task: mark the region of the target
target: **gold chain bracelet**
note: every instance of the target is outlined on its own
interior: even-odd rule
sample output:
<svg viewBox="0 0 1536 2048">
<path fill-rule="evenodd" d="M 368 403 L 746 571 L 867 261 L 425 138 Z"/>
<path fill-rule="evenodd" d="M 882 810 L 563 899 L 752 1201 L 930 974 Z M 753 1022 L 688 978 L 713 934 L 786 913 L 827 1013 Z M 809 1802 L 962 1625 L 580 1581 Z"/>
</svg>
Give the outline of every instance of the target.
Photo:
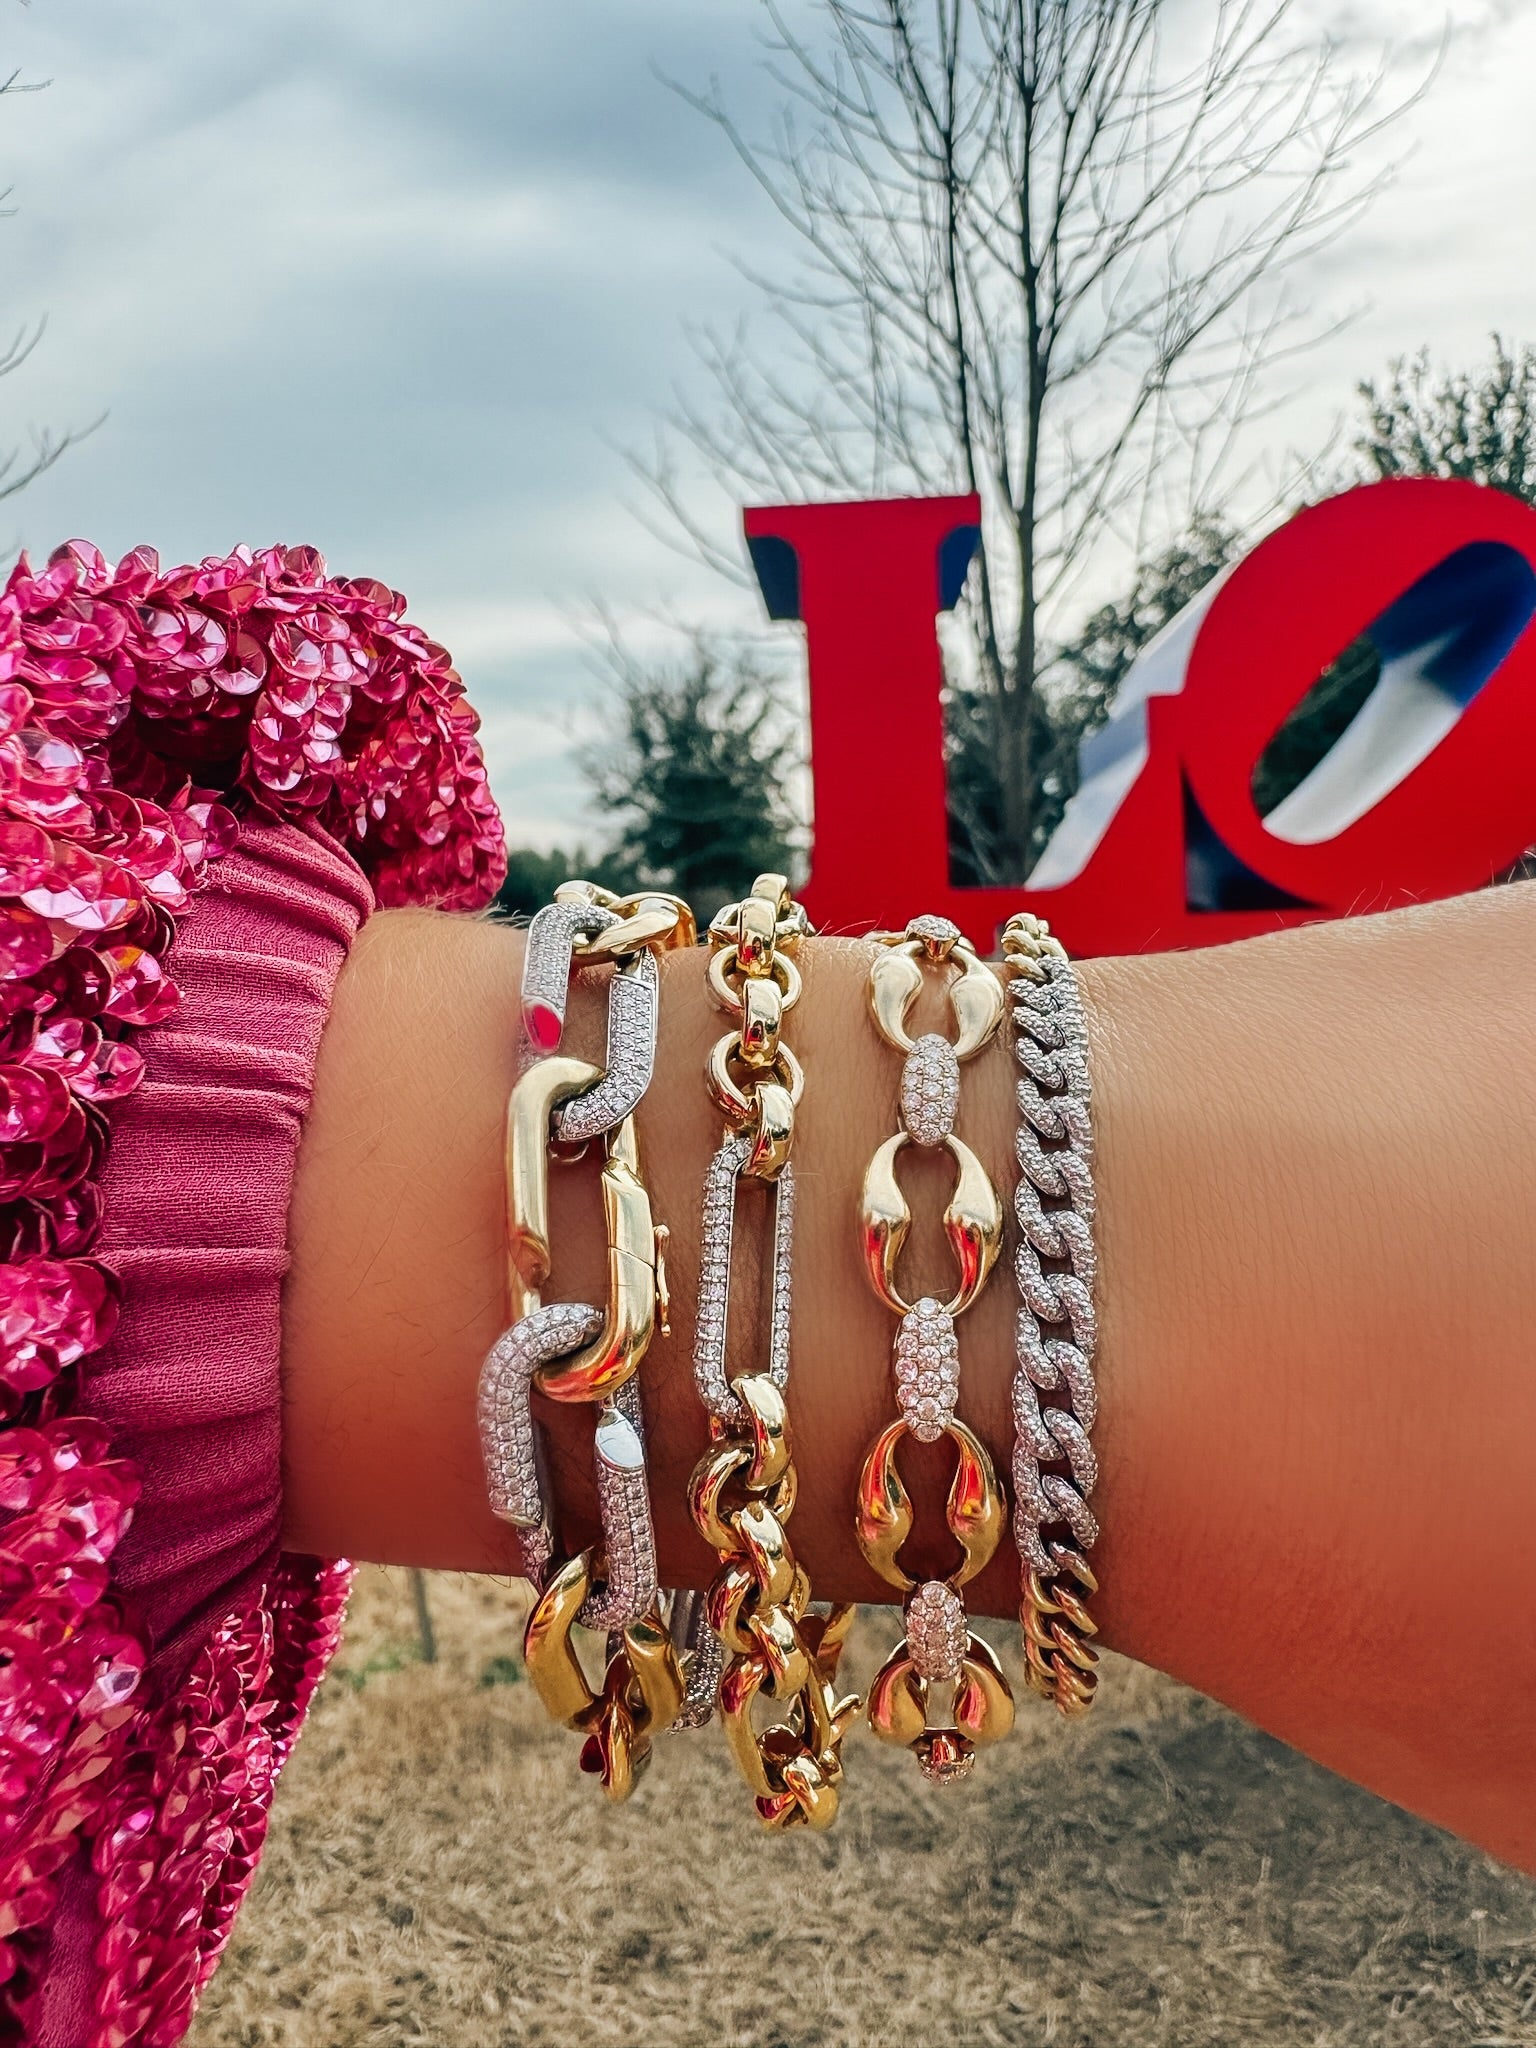
<svg viewBox="0 0 1536 2048">
<path fill-rule="evenodd" d="M 836 1816 L 842 1773 L 842 1744 L 861 1703 L 836 1696 L 837 1665 L 855 1609 L 837 1605 L 826 1617 L 810 1613 L 810 1579 L 795 1558 L 786 1532 L 798 1487 L 784 1389 L 788 1375 L 795 1113 L 803 1084 L 801 1069 L 781 1035 L 783 1016 L 800 997 L 797 952 L 808 923 L 781 875 L 759 875 L 748 897 L 721 911 L 711 923 L 708 983 L 712 999 L 737 1022 L 714 1046 L 707 1060 L 708 1084 L 728 1128 L 706 1176 L 694 1371 L 710 1418 L 713 1447 L 695 1466 L 688 1501 L 696 1527 L 722 1560 L 706 1598 L 706 1617 L 727 1652 L 718 1701 L 729 1747 L 766 1827 L 827 1829 Z M 735 1202 L 742 1179 L 774 1190 L 772 1301 L 766 1368 L 726 1378 L 726 1344 Z M 753 1723 L 753 1704 L 762 1695 L 787 1706 L 787 1715 L 759 1734 Z"/>
<path fill-rule="evenodd" d="M 1086 1556 L 1099 1531 L 1088 1502 L 1098 1475 L 1090 1435 L 1097 1413 L 1093 1142 L 1086 1026 L 1076 979 L 1063 948 L 1039 917 L 1022 912 L 1009 920 L 1002 937 L 1019 1061 L 1016 1210 L 1019 1226 L 1016 1274 L 1022 1304 L 1017 1323 L 1017 1369 L 1013 1384 L 1015 1533 L 1023 1570 L 1021 1614 L 1029 1685 L 1068 1717 L 1086 1712 L 1098 1684 L 1097 1627 L 1087 1603 L 1099 1584 Z"/>
<path fill-rule="evenodd" d="M 942 918 L 920 917 L 898 933 L 878 933 L 868 983 L 871 1012 L 881 1036 L 904 1056 L 899 1096 L 901 1129 L 879 1147 L 865 1174 L 859 1236 L 869 1277 L 883 1304 L 900 1318 L 892 1356 L 899 1415 L 878 1434 L 866 1457 L 859 1480 L 856 1535 L 866 1562 L 904 1596 L 905 1633 L 871 1685 L 867 1718 L 878 1738 L 910 1748 L 927 1778 L 944 1783 L 970 1771 L 978 1748 L 1006 1737 L 1015 1720 L 1011 1689 L 991 1647 L 969 1630 L 961 1590 L 994 1556 L 1007 1520 L 1006 1502 L 985 1444 L 956 1416 L 960 1361 L 954 1322 L 980 1295 L 1001 1248 L 1003 1228 L 1000 1199 L 977 1155 L 955 1133 L 961 1066 L 994 1039 L 1005 1008 L 1001 985 L 956 926 Z M 908 1145 L 949 1149 L 957 1175 L 942 1222 L 958 1266 L 958 1285 L 947 1303 L 928 1296 L 909 1302 L 898 1286 L 897 1266 L 913 1217 L 896 1175 L 896 1159 Z M 909 1433 L 924 1443 L 948 1438 L 957 1456 L 944 1519 L 961 1557 L 945 1578 L 917 1582 L 899 1557 L 914 1528 L 913 1505 L 896 1465 L 896 1452 Z M 908 1019 L 926 971 L 944 974 L 955 1036 L 910 1037 Z M 929 1697 L 934 1685 L 952 1687 L 952 1725 L 933 1725 Z"/>
<path fill-rule="evenodd" d="M 494 1507 L 522 1531 L 524 1563 L 539 1590 L 523 1638 L 530 1681 L 550 1717 L 585 1737 L 580 1761 L 614 1801 L 627 1798 L 650 1755 L 652 1734 L 672 1724 L 684 1699 L 684 1677 L 657 1591 L 636 1373 L 666 1312 L 662 1230 L 655 1226 L 640 1164 L 633 1109 L 650 1078 L 656 1031 L 656 952 L 695 940 L 693 915 L 679 900 L 652 893 L 624 900 L 586 883 L 567 884 L 530 930 L 523 986 L 524 1025 L 536 1056 L 513 1087 L 507 1115 L 508 1281 L 513 1323 L 486 1360 L 480 1387 L 480 1425 Z M 608 1249 L 606 1306 L 540 1302 L 551 1268 L 548 1179 L 552 1142 L 579 1145 L 598 1135 L 605 1146 L 600 1184 Z M 597 1404 L 596 1467 L 605 1541 L 558 1560 L 529 1397 L 535 1387 L 557 1402 Z M 612 962 L 607 1067 L 557 1055 L 573 962 Z M 605 1669 L 598 1687 L 584 1673 L 573 1633 L 578 1621 L 608 1637 Z"/>
</svg>

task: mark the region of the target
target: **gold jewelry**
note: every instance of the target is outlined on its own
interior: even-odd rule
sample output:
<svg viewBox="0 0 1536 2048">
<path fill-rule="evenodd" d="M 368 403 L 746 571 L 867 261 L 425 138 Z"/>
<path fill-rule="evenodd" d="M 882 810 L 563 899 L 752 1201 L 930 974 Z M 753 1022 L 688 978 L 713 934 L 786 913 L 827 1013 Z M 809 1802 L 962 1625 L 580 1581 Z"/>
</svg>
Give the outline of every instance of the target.
<svg viewBox="0 0 1536 2048">
<path fill-rule="evenodd" d="M 656 1228 L 641 1171 L 633 1111 L 651 1077 L 659 991 L 654 952 L 694 939 L 693 915 L 673 898 L 619 899 L 589 884 L 567 884 L 530 930 L 523 985 L 524 1027 L 535 1056 L 513 1087 L 507 1115 L 508 1282 L 513 1322 L 488 1356 L 480 1382 L 480 1427 L 493 1508 L 522 1531 L 523 1564 L 539 1592 L 525 1630 L 524 1653 L 530 1680 L 551 1717 L 585 1736 L 581 1760 L 614 1801 L 626 1798 L 650 1756 L 652 1734 L 674 1722 L 684 1699 L 684 1678 L 658 1595 L 637 1372 L 665 1312 L 664 1231 Z M 552 1140 L 581 1143 L 601 1135 L 605 1147 L 601 1183 L 608 1249 L 608 1292 L 603 1310 L 577 1303 L 540 1303 L 550 1272 L 548 1173 Z M 535 1385 L 554 1401 L 597 1405 L 595 1447 L 602 1542 L 558 1563 L 530 1396 Z M 607 1067 L 557 1055 L 573 958 L 611 960 Z M 582 1669 L 572 1634 L 577 1622 L 608 1637 L 609 1649 L 601 1685 L 595 1688 Z"/>
<path fill-rule="evenodd" d="M 1017 1323 L 1018 1366 L 1013 1383 L 1015 1535 L 1021 1557 L 1023 1588 L 1021 1614 L 1029 1685 L 1069 1717 L 1087 1711 L 1097 1691 L 1096 1625 L 1086 1601 L 1099 1587 L 1086 1555 L 1099 1531 L 1088 1501 L 1098 1476 L 1090 1435 L 1098 1408 L 1093 1366 L 1096 1344 L 1093 1148 L 1086 1027 L 1075 977 L 1064 950 L 1039 917 L 1023 912 L 1009 920 L 1002 937 L 1019 1061 L 1017 1154 L 1021 1170 L 1014 1200 L 1020 1229 L 1016 1274 L 1022 1304 Z"/>
<path fill-rule="evenodd" d="M 953 1324 L 985 1286 L 1002 1244 L 1000 1199 L 978 1157 L 954 1134 L 962 1064 L 995 1037 L 1005 1007 L 1001 985 L 956 926 L 942 918 L 923 916 L 898 933 L 880 933 L 868 983 L 871 1012 L 881 1036 L 905 1056 L 900 1088 L 901 1129 L 879 1147 L 865 1175 L 859 1234 L 866 1268 L 879 1299 L 901 1318 L 892 1355 L 900 1415 L 880 1432 L 865 1459 L 858 1488 L 856 1536 L 867 1563 L 904 1596 L 905 1633 L 871 1686 L 867 1717 L 878 1738 L 911 1748 L 925 1776 L 943 1783 L 970 1771 L 977 1748 L 1005 1737 L 1015 1720 L 1011 1690 L 991 1647 L 969 1631 L 960 1590 L 993 1557 L 1007 1520 L 1006 1503 L 987 1448 L 954 1414 L 959 1390 L 959 1351 Z M 909 1145 L 948 1148 L 957 1171 L 943 1224 L 957 1262 L 958 1281 L 950 1300 L 904 1298 L 896 1269 L 913 1218 L 895 1171 L 898 1156 Z M 961 1559 L 944 1580 L 914 1581 L 898 1560 L 913 1527 L 913 1507 L 896 1465 L 897 1448 L 909 1433 L 928 1443 L 947 1436 L 957 1453 L 945 1520 Z M 945 972 L 955 1038 L 929 1034 L 913 1041 L 906 1024 L 926 972 Z M 935 1684 L 953 1686 L 952 1725 L 930 1724 L 930 1691 Z"/>
<path fill-rule="evenodd" d="M 801 992 L 794 956 L 808 926 L 782 875 L 759 875 L 748 898 L 721 911 L 711 924 L 708 986 L 715 1003 L 736 1021 L 707 1057 L 707 1084 L 728 1128 L 706 1174 L 694 1372 L 709 1416 L 713 1445 L 692 1474 L 688 1503 L 696 1526 L 722 1560 L 706 1598 L 706 1618 L 727 1652 L 719 1687 L 719 1707 L 729 1746 L 766 1827 L 826 1829 L 836 1816 L 842 1773 L 842 1743 L 861 1702 L 835 1694 L 837 1664 L 855 1609 L 836 1605 L 826 1617 L 809 1613 L 810 1579 L 795 1558 L 786 1533 L 797 1485 L 784 1391 L 789 1369 L 789 1324 L 794 1182 L 790 1159 L 804 1075 L 779 1033 Z M 726 1343 L 735 1203 L 743 1179 L 773 1188 L 773 1287 L 766 1367 L 726 1379 Z M 787 1705 L 787 1717 L 758 1734 L 751 1712 L 760 1693 Z"/>
</svg>

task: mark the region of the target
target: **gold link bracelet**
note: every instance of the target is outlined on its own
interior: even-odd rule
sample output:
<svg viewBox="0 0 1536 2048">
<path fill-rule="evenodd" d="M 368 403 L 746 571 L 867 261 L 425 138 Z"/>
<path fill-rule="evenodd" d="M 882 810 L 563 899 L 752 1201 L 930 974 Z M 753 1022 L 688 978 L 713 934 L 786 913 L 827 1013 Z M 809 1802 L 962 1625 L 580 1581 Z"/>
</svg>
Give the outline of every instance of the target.
<svg viewBox="0 0 1536 2048">
<path fill-rule="evenodd" d="M 1097 1412 L 1093 1145 L 1086 1029 L 1080 996 L 1067 955 L 1042 919 L 1020 912 L 1005 925 L 1002 946 L 1014 1015 L 1016 1056 L 1019 1064 L 1016 1209 L 1020 1234 L 1015 1268 L 1022 1304 L 1017 1326 L 1018 1366 L 1013 1384 L 1015 1529 L 1022 1565 L 1021 1617 L 1029 1687 L 1071 1718 L 1091 1708 L 1098 1684 L 1097 1626 L 1087 1602 L 1099 1583 L 1086 1555 L 1099 1531 L 1088 1501 L 1098 1473 L 1090 1436 Z"/>
<path fill-rule="evenodd" d="M 594 1687 L 582 1668 L 572 1631 L 604 1579 L 606 1564 L 600 1544 L 559 1563 L 542 1586 L 525 1628 L 524 1655 L 531 1682 L 550 1717 L 584 1736 L 581 1767 L 599 1777 L 607 1797 L 626 1799 L 651 1755 L 651 1736 L 673 1723 L 684 1700 L 684 1673 L 657 1599 L 645 1613 L 611 1634 L 601 1684 Z M 531 1372 L 532 1385 L 557 1402 L 608 1405 L 633 1379 L 665 1314 L 664 1229 L 655 1226 L 641 1170 L 633 1113 L 606 1131 L 600 1185 L 606 1230 L 608 1285 L 601 1326 L 586 1340 L 546 1358 Z M 529 1064 L 511 1091 L 506 1126 L 509 1288 L 514 1334 L 541 1311 L 540 1291 L 551 1273 L 548 1184 L 551 1145 L 561 1107 L 591 1094 L 607 1078 L 604 1069 L 558 1054 Z M 557 902 L 609 911 L 610 921 L 575 947 L 580 962 L 623 962 L 695 941 L 693 915 L 679 899 L 653 894 L 621 899 L 588 883 L 570 883 L 557 892 Z"/>
<path fill-rule="evenodd" d="M 810 1614 L 811 1587 L 786 1534 L 797 1485 L 783 1386 L 788 1372 L 789 1247 L 793 1208 L 792 1147 L 804 1075 L 779 1033 L 802 987 L 794 957 L 808 924 L 783 875 L 759 875 L 748 898 L 721 911 L 710 925 L 709 993 L 736 1022 L 707 1056 L 707 1084 L 728 1128 L 707 1177 L 695 1369 L 715 1440 L 689 1482 L 689 1505 L 696 1527 L 722 1560 L 706 1597 L 707 1620 L 727 1651 L 718 1704 L 731 1753 L 768 1828 L 828 1828 L 836 1816 L 842 1773 L 842 1744 L 861 1703 L 836 1693 L 837 1665 L 855 1609 L 836 1605 L 828 1616 Z M 773 1313 L 766 1368 L 726 1380 L 724 1368 L 732 1222 L 739 1180 L 775 1188 Z M 759 1734 L 752 1719 L 758 1695 L 787 1704 L 788 1715 Z"/>
<path fill-rule="evenodd" d="M 865 1175 L 859 1240 L 871 1282 L 884 1305 L 901 1318 L 892 1355 L 900 1415 L 879 1433 L 865 1459 L 858 1487 L 856 1536 L 867 1563 L 903 1595 L 905 1632 L 870 1687 L 870 1728 L 882 1740 L 910 1748 L 926 1778 L 945 1783 L 970 1771 L 978 1748 L 1006 1737 L 1015 1720 L 1012 1693 L 991 1646 L 970 1632 L 960 1591 L 993 1557 L 1007 1522 L 1006 1503 L 987 1448 L 956 1415 L 960 1359 L 953 1323 L 982 1291 L 1002 1245 L 1000 1200 L 979 1158 L 954 1134 L 962 1064 L 994 1039 L 1005 1008 L 1001 985 L 953 923 L 928 916 L 912 920 L 903 932 L 878 934 L 869 979 L 870 1012 L 883 1039 L 905 1056 L 900 1087 L 900 1130 L 879 1147 Z M 897 1265 L 913 1219 L 895 1172 L 897 1157 L 908 1145 L 949 1150 L 957 1176 L 942 1222 L 958 1266 L 952 1298 L 907 1300 L 898 1285 Z M 946 1526 L 961 1555 L 946 1577 L 918 1583 L 901 1564 L 899 1555 L 914 1529 L 913 1505 L 895 1463 L 897 1449 L 910 1433 L 925 1443 L 948 1437 L 957 1459 L 946 1508 Z M 956 1037 L 910 1036 L 907 1021 L 926 974 L 943 974 Z M 930 1696 L 935 1685 L 952 1688 L 952 1723 L 933 1725 Z"/>
</svg>

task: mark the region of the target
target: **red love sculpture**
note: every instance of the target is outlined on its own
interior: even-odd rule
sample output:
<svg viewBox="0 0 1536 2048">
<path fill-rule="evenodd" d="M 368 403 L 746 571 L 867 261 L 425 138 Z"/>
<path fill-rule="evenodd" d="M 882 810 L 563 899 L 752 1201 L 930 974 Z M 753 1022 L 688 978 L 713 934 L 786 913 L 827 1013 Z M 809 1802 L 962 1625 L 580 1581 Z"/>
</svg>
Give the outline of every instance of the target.
<svg viewBox="0 0 1536 2048">
<path fill-rule="evenodd" d="M 904 921 L 915 906 L 949 915 L 989 951 L 1002 920 L 1026 904 L 1047 916 L 1070 950 L 1085 954 L 1210 944 L 1297 922 L 1454 893 L 1492 880 L 1536 840 L 1536 633 L 1536 511 L 1473 483 L 1401 479 L 1358 489 L 1300 513 L 1264 541 L 1166 631 L 1123 682 L 1109 727 L 1085 748 L 1083 789 L 1027 887 L 958 890 L 949 883 L 936 613 L 956 603 L 978 532 L 979 502 L 968 497 L 751 509 L 744 517 L 748 542 L 772 617 L 802 619 L 807 630 L 816 829 L 807 905 L 823 930 Z M 1341 743 L 1267 820 L 1253 804 L 1253 770 L 1276 731 L 1333 660 L 1368 628 L 1380 654 L 1381 679 Z"/>
</svg>

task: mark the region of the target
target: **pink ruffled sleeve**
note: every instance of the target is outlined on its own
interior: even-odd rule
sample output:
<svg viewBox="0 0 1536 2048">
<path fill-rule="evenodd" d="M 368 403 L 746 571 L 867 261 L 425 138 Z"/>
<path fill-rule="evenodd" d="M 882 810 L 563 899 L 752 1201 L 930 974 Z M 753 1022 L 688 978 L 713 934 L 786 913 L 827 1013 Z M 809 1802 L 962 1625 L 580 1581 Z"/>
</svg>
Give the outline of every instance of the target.
<svg viewBox="0 0 1536 2048">
<path fill-rule="evenodd" d="M 168 2048 L 182 2037 L 254 1870 L 275 1782 L 338 1637 L 348 1567 L 281 1553 L 281 1302 L 289 1193 L 329 999 L 352 939 L 375 900 L 482 904 L 500 879 L 501 839 L 457 676 L 381 585 L 335 582 L 310 550 L 244 554 L 165 575 L 143 550 L 112 569 L 77 543 L 35 577 L 21 564 L 0 605 L 0 971 L 0 1395 L 0 2037 L 46 2048 Z"/>
</svg>

